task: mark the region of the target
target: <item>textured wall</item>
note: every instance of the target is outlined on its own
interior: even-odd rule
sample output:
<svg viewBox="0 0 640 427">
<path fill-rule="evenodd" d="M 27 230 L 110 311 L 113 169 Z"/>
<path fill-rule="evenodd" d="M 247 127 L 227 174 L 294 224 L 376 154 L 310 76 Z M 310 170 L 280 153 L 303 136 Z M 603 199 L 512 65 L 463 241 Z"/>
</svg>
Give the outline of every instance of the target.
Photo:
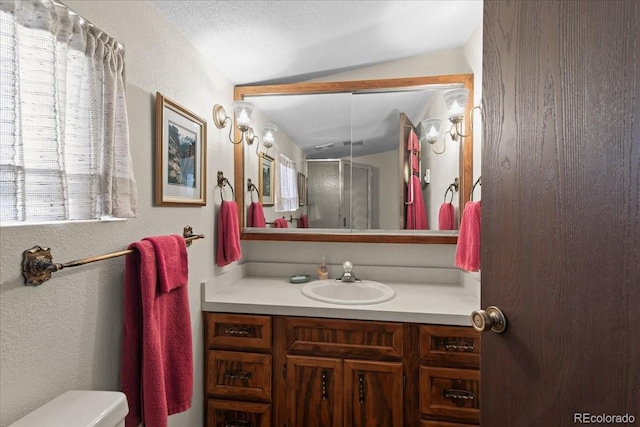
<svg viewBox="0 0 640 427">
<path fill-rule="evenodd" d="M 214 266 L 214 216 L 220 201 L 218 192 L 214 192 L 215 173 L 220 168 L 233 182 L 233 162 L 232 145 L 224 140 L 226 134 L 213 126 L 210 114 L 214 102 L 230 106 L 233 86 L 173 27 L 148 2 L 118 1 L 67 1 L 70 7 L 126 45 L 126 53 L 128 110 L 131 130 L 131 149 L 139 196 L 138 218 L 121 222 L 5 227 L 1 229 L 0 316 L 1 334 L 0 385 L 1 425 L 5 426 L 68 389 L 118 389 L 121 344 L 124 257 L 56 273 L 52 280 L 37 288 L 23 287 L 20 269 L 21 251 L 37 244 L 51 247 L 55 261 L 63 262 L 122 249 L 131 242 L 149 235 L 181 233 L 184 225 L 190 224 L 196 232 L 205 234 L 207 238 L 196 242 L 189 248 L 191 318 L 193 326 L 195 377 L 193 408 L 188 412 L 170 417 L 170 426 L 202 426 L 202 323 L 200 311 L 200 282 L 216 276 L 220 272 Z M 181 208 L 153 206 L 154 105 L 156 90 L 208 120 L 208 182 L 206 207 Z"/>
</svg>

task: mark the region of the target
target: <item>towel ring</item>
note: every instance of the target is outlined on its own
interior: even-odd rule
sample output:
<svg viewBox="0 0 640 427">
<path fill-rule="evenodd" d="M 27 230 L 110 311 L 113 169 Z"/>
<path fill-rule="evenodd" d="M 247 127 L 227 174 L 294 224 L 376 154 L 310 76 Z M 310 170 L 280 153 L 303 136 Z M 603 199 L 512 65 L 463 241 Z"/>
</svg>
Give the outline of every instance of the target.
<svg viewBox="0 0 640 427">
<path fill-rule="evenodd" d="M 455 191 L 456 193 L 459 189 L 459 179 L 460 178 L 456 177 L 453 183 L 448 186 L 445 192 L 444 197 L 444 202 L 446 203 L 447 192 L 451 191 L 451 199 L 448 203 L 452 203 Z"/>
<path fill-rule="evenodd" d="M 471 196 L 470 200 L 473 201 L 473 197 L 474 191 L 477 185 L 480 185 L 481 187 L 481 177 L 478 177 L 478 178 L 474 184 L 473 184 L 471 192 Z"/>
<path fill-rule="evenodd" d="M 250 193 L 251 202 L 253 203 L 254 202 L 253 197 L 253 191 L 255 191 L 257 193 L 258 197 L 258 201 L 260 201 L 260 194 L 255 184 L 252 183 L 251 178 L 248 178 L 247 181 L 247 191 L 251 192 Z"/>
<path fill-rule="evenodd" d="M 221 200 L 225 202 L 222 189 L 225 185 L 228 185 L 232 192 L 232 200 L 236 201 L 235 200 L 235 193 L 233 188 L 228 179 L 224 177 L 224 175 L 222 171 L 218 171 L 217 174 L 217 182 L 220 189 L 220 192 Z"/>
</svg>

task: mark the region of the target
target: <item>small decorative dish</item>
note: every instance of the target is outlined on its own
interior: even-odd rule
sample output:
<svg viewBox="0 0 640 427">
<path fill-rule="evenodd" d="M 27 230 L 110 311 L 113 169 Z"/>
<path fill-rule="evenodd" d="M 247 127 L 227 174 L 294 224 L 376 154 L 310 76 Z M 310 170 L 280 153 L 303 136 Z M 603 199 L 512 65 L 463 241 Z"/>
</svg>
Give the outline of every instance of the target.
<svg viewBox="0 0 640 427">
<path fill-rule="evenodd" d="M 307 274 L 297 274 L 290 276 L 289 281 L 292 283 L 304 283 L 308 282 L 311 276 Z"/>
</svg>

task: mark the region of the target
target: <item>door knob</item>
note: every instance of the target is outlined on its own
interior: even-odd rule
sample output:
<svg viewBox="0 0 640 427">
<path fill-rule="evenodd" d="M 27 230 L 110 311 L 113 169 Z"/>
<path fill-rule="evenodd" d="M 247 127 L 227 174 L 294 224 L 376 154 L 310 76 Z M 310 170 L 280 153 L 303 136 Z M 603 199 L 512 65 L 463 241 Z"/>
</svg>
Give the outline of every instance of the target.
<svg viewBox="0 0 640 427">
<path fill-rule="evenodd" d="M 507 323 L 504 315 L 501 310 L 494 306 L 490 306 L 485 310 L 477 310 L 472 313 L 471 318 L 474 329 L 481 332 L 490 329 L 497 333 L 502 333 L 506 329 Z"/>
</svg>

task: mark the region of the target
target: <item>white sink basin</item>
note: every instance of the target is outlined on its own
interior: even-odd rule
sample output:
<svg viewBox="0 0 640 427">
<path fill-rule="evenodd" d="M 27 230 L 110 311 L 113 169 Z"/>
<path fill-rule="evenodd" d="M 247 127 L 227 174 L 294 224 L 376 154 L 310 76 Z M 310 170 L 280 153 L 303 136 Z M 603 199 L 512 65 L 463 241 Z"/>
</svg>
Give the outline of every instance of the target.
<svg viewBox="0 0 640 427">
<path fill-rule="evenodd" d="M 318 280 L 307 284 L 300 290 L 307 297 L 319 301 L 336 304 L 355 305 L 376 304 L 390 300 L 395 297 L 395 292 L 393 288 L 378 282 L 367 280 L 363 280 L 360 282 L 343 282 L 332 280 Z"/>
</svg>

